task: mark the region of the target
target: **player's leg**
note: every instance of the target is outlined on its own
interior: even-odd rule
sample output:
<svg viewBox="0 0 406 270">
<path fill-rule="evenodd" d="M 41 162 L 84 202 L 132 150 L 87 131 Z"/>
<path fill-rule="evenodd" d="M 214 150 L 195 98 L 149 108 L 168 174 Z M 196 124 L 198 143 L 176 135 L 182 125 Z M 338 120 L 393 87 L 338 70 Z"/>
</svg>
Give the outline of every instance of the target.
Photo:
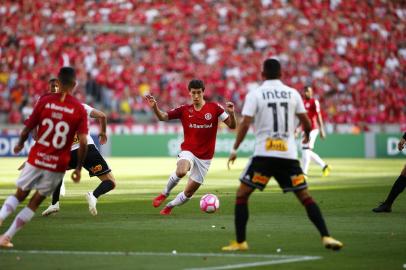
<svg viewBox="0 0 406 270">
<path fill-rule="evenodd" d="M 176 171 L 169 176 L 167 184 L 163 191 L 163 192 L 153 199 L 153 206 L 155 207 L 159 207 L 166 199 L 169 195 L 171 191 L 179 182 L 181 178 L 183 178 L 192 167 L 193 161 L 193 157 L 192 157 L 190 152 L 184 151 L 183 151 L 179 154 L 177 162 Z"/>
<path fill-rule="evenodd" d="M 400 193 L 402 193 L 406 187 L 406 165 L 405 165 L 400 175 L 395 182 L 392 187 L 384 202 L 382 203 L 377 207 L 373 209 L 372 210 L 372 211 L 377 213 L 384 212 L 391 212 L 391 209 L 392 205 Z"/>
<path fill-rule="evenodd" d="M 10 214 L 14 212 L 20 202 L 24 201 L 29 194 L 35 183 L 41 176 L 41 172 L 34 167 L 28 163 L 26 163 L 19 176 L 17 180 L 16 179 L 17 190 L 15 194 L 8 197 L 3 204 L 2 208 L 0 210 L 0 225 Z"/>
<path fill-rule="evenodd" d="M 49 205 L 47 209 L 46 209 L 42 212 L 42 216 L 48 216 L 54 213 L 55 213 L 59 212 L 60 208 L 60 202 L 59 204 L 60 199 L 61 191 L 64 187 L 64 183 L 63 179 L 62 179 L 55 189 L 53 193 L 52 194 L 52 200 L 51 205 Z M 76 149 L 70 152 L 70 160 L 68 166 L 68 170 L 75 168 L 77 164 L 77 155 L 78 149 Z"/>
<path fill-rule="evenodd" d="M 93 215 L 97 215 L 97 211 L 96 206 L 98 198 L 102 195 L 107 193 L 115 188 L 115 179 L 112 173 L 110 172 L 103 174 L 98 176 L 98 177 L 101 181 L 101 182 L 98 186 L 93 192 L 89 192 L 86 194 L 86 198 L 88 202 L 89 208 L 90 213 Z"/>
<path fill-rule="evenodd" d="M 339 241 L 335 239 L 330 236 L 326 225 L 320 209 L 309 193 L 307 188 L 294 191 L 296 196 L 305 208 L 309 218 L 318 230 L 322 238 L 322 242 L 325 247 L 329 249 L 338 250 L 342 248 L 343 244 Z"/>
<path fill-rule="evenodd" d="M 196 157 L 191 153 L 190 160 L 194 160 L 189 164 L 193 164 L 190 172 L 190 177 L 186 186 L 184 190 L 177 195 L 175 199 L 168 203 L 164 209 L 159 213 L 165 215 L 169 215 L 174 206 L 179 206 L 185 203 L 190 200 L 190 199 L 202 184 L 210 166 L 211 160 L 203 160 Z"/>
<path fill-rule="evenodd" d="M 0 210 L 0 226 L 1 226 L 4 220 L 11 214 L 15 211 L 17 207 L 21 202 L 25 200 L 25 198 L 29 195 L 30 191 L 31 190 L 24 191 L 20 188 L 17 188 L 16 192 L 14 195 L 10 195 L 4 202 Z"/>
<path fill-rule="evenodd" d="M 249 198 L 256 188 L 263 190 L 271 177 L 267 172 L 273 171 L 268 168 L 267 158 L 254 157 L 249 162 L 240 177 L 240 185 L 236 193 L 236 197 L 234 213 L 234 221 L 235 225 L 236 241 L 232 241 L 229 245 L 222 248 L 223 251 L 241 251 L 248 250 L 248 245 L 246 241 L 246 229 L 249 217 L 249 213 L 248 202 Z"/>
<path fill-rule="evenodd" d="M 16 216 L 13 222 L 9 228 L 4 234 L 0 236 L 0 246 L 7 247 L 13 247 L 13 245 L 10 241 L 17 232 L 22 229 L 22 227 L 32 219 L 36 210 L 46 197 L 46 196 L 41 195 L 37 190 L 32 197 L 28 205 L 21 210 Z"/>
<path fill-rule="evenodd" d="M 255 189 L 242 182 L 241 182 L 239 187 L 236 193 L 236 199 L 234 213 L 234 221 L 236 237 L 236 241 L 232 241 L 229 245 L 222 248 L 223 251 L 236 251 L 240 250 L 242 251 L 248 249 L 248 245 L 246 241 L 246 229 L 249 217 L 248 199 L 252 193 Z"/>
<path fill-rule="evenodd" d="M 182 205 L 189 201 L 194 194 L 199 188 L 201 184 L 192 179 L 189 179 L 184 191 L 178 193 L 176 197 L 165 206 L 160 212 L 161 215 L 169 215 L 174 207 Z"/>
<path fill-rule="evenodd" d="M 47 209 L 42 212 L 42 216 L 48 216 L 54 213 L 55 213 L 59 212 L 60 208 L 59 204 L 60 194 L 61 188 L 63 183 L 63 179 L 58 185 L 52 195 L 52 202 Z"/>
<path fill-rule="evenodd" d="M 89 176 L 92 177 L 97 176 L 101 181 L 94 191 L 86 192 L 86 199 L 88 203 L 89 208 L 89 212 L 93 215 L 97 215 L 97 208 L 96 210 L 97 199 L 102 195 L 107 193 L 115 188 L 115 179 L 107 163 L 98 150 L 95 145 L 91 144 L 88 147 L 88 151 L 83 166 L 89 173 Z"/>
</svg>

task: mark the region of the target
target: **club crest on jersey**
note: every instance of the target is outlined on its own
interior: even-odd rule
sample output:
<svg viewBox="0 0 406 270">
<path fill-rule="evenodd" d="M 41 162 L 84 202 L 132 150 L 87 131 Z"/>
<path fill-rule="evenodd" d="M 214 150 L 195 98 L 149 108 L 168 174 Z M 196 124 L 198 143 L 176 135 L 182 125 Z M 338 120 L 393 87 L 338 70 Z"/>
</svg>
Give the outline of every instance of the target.
<svg viewBox="0 0 406 270">
<path fill-rule="evenodd" d="M 211 113 L 206 113 L 204 117 L 205 117 L 206 120 L 208 120 L 212 119 L 212 117 Z"/>
</svg>

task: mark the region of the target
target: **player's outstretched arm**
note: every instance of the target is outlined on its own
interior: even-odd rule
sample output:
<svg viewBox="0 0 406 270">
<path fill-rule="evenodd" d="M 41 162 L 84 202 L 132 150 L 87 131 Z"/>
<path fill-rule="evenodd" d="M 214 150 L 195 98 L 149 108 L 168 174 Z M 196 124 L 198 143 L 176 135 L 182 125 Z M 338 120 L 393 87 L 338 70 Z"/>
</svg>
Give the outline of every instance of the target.
<svg viewBox="0 0 406 270">
<path fill-rule="evenodd" d="M 74 182 L 77 183 L 80 181 L 81 177 L 81 171 L 85 158 L 87 154 L 87 134 L 80 134 L 78 135 L 79 143 L 78 156 L 78 160 L 77 165 L 72 174 L 71 177 Z"/>
<path fill-rule="evenodd" d="M 161 111 L 158 107 L 157 103 L 155 99 L 152 95 L 145 95 L 144 98 L 148 103 L 149 105 L 153 110 L 155 114 L 160 121 L 167 121 L 168 119 L 168 114 L 165 112 Z"/>
<path fill-rule="evenodd" d="M 311 130 L 311 123 L 309 118 L 307 114 L 308 113 L 299 113 L 301 114 L 296 114 L 300 121 L 303 127 L 304 137 L 302 142 L 304 143 L 308 143 L 309 139 L 309 135 Z"/>
<path fill-rule="evenodd" d="M 95 109 L 93 109 L 90 114 L 91 117 L 94 118 L 98 119 L 100 128 L 99 138 L 100 144 L 104 145 L 107 141 L 106 129 L 107 123 L 107 117 L 105 113 L 99 110 Z"/>
<path fill-rule="evenodd" d="M 227 112 L 229 116 L 224 122 L 230 129 L 235 129 L 236 127 L 236 120 L 234 108 L 234 104 L 231 102 L 227 102 L 226 105 L 226 112 Z"/>
<path fill-rule="evenodd" d="M 235 142 L 229 156 L 228 162 L 227 165 L 229 170 L 230 168 L 230 163 L 233 164 L 237 157 L 237 151 L 240 144 L 241 144 L 245 137 L 249 129 L 251 123 L 253 119 L 253 117 L 247 116 L 243 116 L 242 120 L 240 122 Z"/>
</svg>

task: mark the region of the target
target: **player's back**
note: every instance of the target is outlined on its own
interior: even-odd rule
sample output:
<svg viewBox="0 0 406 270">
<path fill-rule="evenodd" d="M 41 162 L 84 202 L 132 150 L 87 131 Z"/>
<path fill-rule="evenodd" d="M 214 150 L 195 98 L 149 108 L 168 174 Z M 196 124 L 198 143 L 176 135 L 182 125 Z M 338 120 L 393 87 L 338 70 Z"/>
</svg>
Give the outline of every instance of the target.
<svg viewBox="0 0 406 270">
<path fill-rule="evenodd" d="M 29 154 L 28 161 L 31 165 L 52 171 L 65 171 L 70 158 L 70 150 L 75 133 L 87 133 L 88 129 L 86 112 L 80 102 L 75 98 L 68 94 L 63 100 L 61 93 L 44 96 L 39 100 L 32 114 L 25 124 L 29 127 L 33 127 L 38 126 L 38 131 L 37 140 L 35 144 L 32 148 Z"/>
<path fill-rule="evenodd" d="M 298 91 L 285 85 L 279 80 L 267 80 L 258 88 L 250 92 L 247 96 L 246 102 L 253 104 L 255 105 L 250 109 L 255 112 L 255 116 L 254 124 L 256 136 L 256 145 L 254 155 L 271 156 L 294 159 L 297 159 L 297 153 L 296 144 L 294 138 L 294 132 L 297 125 L 296 114 L 306 112 L 304 108 L 303 101 Z"/>
</svg>

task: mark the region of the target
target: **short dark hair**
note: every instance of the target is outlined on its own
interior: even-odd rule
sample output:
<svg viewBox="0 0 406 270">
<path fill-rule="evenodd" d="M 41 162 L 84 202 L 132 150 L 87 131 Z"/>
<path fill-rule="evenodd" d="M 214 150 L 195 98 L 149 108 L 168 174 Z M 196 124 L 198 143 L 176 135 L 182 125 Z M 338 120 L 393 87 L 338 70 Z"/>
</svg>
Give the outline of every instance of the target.
<svg viewBox="0 0 406 270">
<path fill-rule="evenodd" d="M 75 84 L 76 77 L 76 73 L 74 69 L 71 67 L 63 67 L 59 70 L 58 77 L 58 78 L 61 84 L 67 86 L 74 86 Z"/>
<path fill-rule="evenodd" d="M 307 91 L 311 88 L 313 87 L 311 85 L 307 85 L 305 86 L 304 86 L 303 90 L 306 92 Z"/>
<path fill-rule="evenodd" d="M 205 87 L 203 81 L 198 79 L 194 79 L 190 81 L 188 85 L 188 88 L 189 92 L 192 88 L 195 89 L 202 89 L 203 92 L 205 89 Z"/>
<path fill-rule="evenodd" d="M 266 59 L 263 63 L 263 67 L 262 74 L 266 79 L 279 79 L 281 76 L 281 67 L 280 62 L 276 59 L 272 58 L 268 58 L 270 59 Z"/>
</svg>

